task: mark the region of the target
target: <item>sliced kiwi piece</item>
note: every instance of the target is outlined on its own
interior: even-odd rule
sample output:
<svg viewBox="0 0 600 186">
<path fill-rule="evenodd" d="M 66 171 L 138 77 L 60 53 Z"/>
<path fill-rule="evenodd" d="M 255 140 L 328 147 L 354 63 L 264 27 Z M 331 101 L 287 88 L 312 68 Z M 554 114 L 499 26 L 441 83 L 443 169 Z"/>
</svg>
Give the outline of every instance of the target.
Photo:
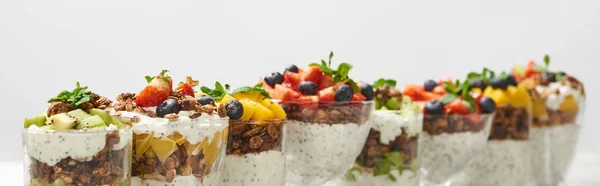
<svg viewBox="0 0 600 186">
<path fill-rule="evenodd" d="M 125 127 L 125 126 L 118 117 L 114 116 L 111 116 L 111 118 L 112 124 L 116 125 L 118 129 L 126 128 Z"/>
<path fill-rule="evenodd" d="M 92 116 L 86 112 L 85 111 L 81 109 L 76 109 L 78 110 L 74 110 L 67 113 L 67 115 L 76 119 L 77 120 L 77 124 L 81 125 L 81 122 L 86 119 Z"/>
<path fill-rule="evenodd" d="M 44 115 L 40 115 L 38 116 L 27 118 L 25 118 L 24 123 L 24 128 L 28 128 L 32 125 L 41 126 L 45 126 L 46 120 L 46 116 Z"/>
<path fill-rule="evenodd" d="M 80 121 L 78 119 L 78 125 L 75 127 L 78 129 L 91 128 L 102 127 L 106 127 L 106 124 L 103 119 L 99 116 L 95 115 L 96 116 L 91 116 L 85 119 Z"/>
<path fill-rule="evenodd" d="M 390 110 L 399 110 L 401 105 L 401 102 L 395 99 L 396 98 L 392 98 L 388 100 L 387 101 L 385 105 L 385 107 L 386 107 Z"/>
<path fill-rule="evenodd" d="M 38 178 L 30 180 L 30 184 L 28 185 L 33 186 L 44 186 L 46 185 L 39 180 L 41 179 L 36 179 Z"/>
<path fill-rule="evenodd" d="M 67 186 L 67 184 L 61 179 L 56 179 L 52 185 L 50 186 Z"/>
<path fill-rule="evenodd" d="M 76 124 L 76 119 L 72 117 L 71 117 L 65 113 L 60 113 L 62 114 L 57 114 L 50 117 L 51 122 L 50 120 L 51 126 L 52 126 L 57 130 L 61 131 L 62 130 L 68 130 L 74 128 Z"/>
</svg>

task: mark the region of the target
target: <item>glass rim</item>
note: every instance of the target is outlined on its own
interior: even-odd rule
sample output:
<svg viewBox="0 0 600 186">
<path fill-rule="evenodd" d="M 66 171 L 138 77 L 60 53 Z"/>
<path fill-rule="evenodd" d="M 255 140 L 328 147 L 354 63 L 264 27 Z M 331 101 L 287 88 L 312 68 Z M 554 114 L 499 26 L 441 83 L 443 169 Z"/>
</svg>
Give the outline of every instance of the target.
<svg viewBox="0 0 600 186">
<path fill-rule="evenodd" d="M 71 135 L 75 134 L 75 135 L 96 134 L 106 133 L 111 132 L 117 131 L 122 132 L 128 132 L 133 130 L 133 127 L 128 125 L 123 125 L 126 127 L 119 129 L 119 128 L 108 130 L 108 128 L 105 130 L 98 130 L 94 128 L 80 129 L 60 130 L 62 131 L 56 130 L 41 130 L 43 129 L 37 130 L 29 130 L 29 128 L 24 128 L 22 129 L 22 133 L 33 134 L 42 134 L 55 135 L 60 134 Z"/>
<path fill-rule="evenodd" d="M 281 100 L 272 100 L 272 102 L 282 104 L 296 103 L 299 104 L 308 104 L 313 103 L 322 104 L 320 103 L 327 104 L 351 104 L 355 103 L 368 104 L 373 104 L 374 102 L 374 100 L 364 101 L 323 101 L 313 102 L 294 100 L 283 101 Z"/>
<path fill-rule="evenodd" d="M 230 118 L 229 122 L 241 123 L 254 125 L 258 125 L 272 123 L 282 123 L 286 121 L 288 119 L 277 119 L 259 120 L 241 120 L 239 119 L 235 120 L 231 120 Z"/>
<path fill-rule="evenodd" d="M 482 116 L 487 117 L 492 117 L 497 113 L 495 112 L 491 113 L 483 114 L 485 113 L 478 114 L 474 114 L 474 113 L 462 115 L 463 114 L 423 114 L 424 117 L 448 117 L 452 116 L 454 117 L 458 116 L 463 117 Z"/>
</svg>

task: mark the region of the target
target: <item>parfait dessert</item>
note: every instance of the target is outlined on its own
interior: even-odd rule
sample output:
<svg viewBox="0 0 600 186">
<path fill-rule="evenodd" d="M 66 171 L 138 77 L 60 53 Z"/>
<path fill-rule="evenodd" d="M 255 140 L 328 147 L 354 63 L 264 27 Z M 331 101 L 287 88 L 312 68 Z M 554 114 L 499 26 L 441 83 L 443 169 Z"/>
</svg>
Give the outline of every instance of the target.
<svg viewBox="0 0 600 186">
<path fill-rule="evenodd" d="M 287 112 L 286 130 L 284 142 L 284 151 L 286 155 L 286 179 L 287 185 L 299 186 L 312 185 L 322 185 L 326 182 L 343 174 L 346 170 L 350 169 L 363 148 L 371 126 L 368 120 L 374 107 L 372 101 L 366 100 L 366 96 L 374 90 L 368 88 L 362 89 L 347 75 L 353 66 L 343 62 L 336 68 L 331 66 L 332 52 L 328 63 L 324 60 L 319 64 L 314 63 L 307 67 L 298 68 L 295 64 L 287 68 L 283 74 L 276 72 L 264 78 L 263 88 L 271 92 L 272 97 L 281 101 Z"/>
<path fill-rule="evenodd" d="M 95 186 L 102 185 L 109 185 L 114 186 L 129 185 L 132 148 L 131 141 L 132 137 L 131 128 L 121 122 L 119 118 L 110 116 L 105 110 L 113 105 L 110 100 L 88 90 L 88 87 L 81 87 L 78 82 L 76 88 L 71 91 L 64 90 L 55 97 L 49 100 L 50 107 L 40 115 L 24 119 L 23 141 L 25 156 L 25 185 L 36 186 L 43 186 L 52 185 L 56 186 L 77 185 Z"/>
<path fill-rule="evenodd" d="M 132 185 L 156 186 L 183 185 L 218 185 L 220 181 L 221 160 L 224 155 L 228 132 L 227 133 L 228 119 L 225 114 L 224 107 L 217 107 L 203 98 L 195 98 L 194 86 L 198 85 L 198 81 L 194 81 L 191 77 L 187 77 L 185 82 L 181 82 L 176 89 L 172 89 L 172 81 L 164 69 L 159 75 L 153 77 L 147 76 L 148 85 L 138 94 L 132 93 L 122 93 L 117 98 L 118 102 L 111 113 L 131 123 L 134 132 L 133 143 L 134 148 L 132 171 Z"/>
<path fill-rule="evenodd" d="M 481 74 L 473 73 L 469 75 L 474 94 L 489 97 L 496 103 L 496 113 L 494 117 L 492 127 L 485 150 L 470 163 L 468 171 L 469 181 L 470 185 L 477 186 L 484 185 L 488 186 L 521 185 L 526 185 L 530 183 L 530 174 L 531 170 L 530 151 L 531 145 L 529 135 L 529 131 L 531 120 L 531 107 L 532 103 L 531 98 L 527 90 L 522 86 L 517 85 L 514 77 L 505 73 L 501 73 L 497 77 L 495 73 L 485 68 Z"/>
<path fill-rule="evenodd" d="M 222 86 L 218 81 L 213 89 L 203 86 L 201 90 L 207 95 L 202 95 L 199 99 L 208 100 L 205 102 L 212 102 L 224 107 L 226 114 L 229 118 L 229 131 L 222 176 L 220 185 L 225 186 L 283 186 L 285 183 L 285 158 L 282 149 L 282 142 L 284 134 L 282 124 L 287 114 L 277 102 L 272 102 L 268 92 L 261 88 L 263 84 L 259 84 L 253 87 L 242 87 L 229 91 L 229 85 Z"/>
<path fill-rule="evenodd" d="M 532 155 L 533 169 L 532 174 L 534 179 L 538 185 L 556 185 L 563 181 L 567 169 L 573 156 L 576 144 L 578 139 L 585 99 L 585 93 L 583 85 L 579 80 L 574 77 L 563 72 L 553 72 L 548 70 L 550 62 L 550 57 L 546 55 L 544 59 L 545 64 L 543 65 L 530 61 L 527 66 L 514 66 L 513 73 L 520 85 L 528 89 L 532 97 L 533 103 L 533 122 L 532 122 L 530 138 L 532 142 Z"/>
<path fill-rule="evenodd" d="M 494 100 L 488 97 L 479 96 L 473 97 L 469 92 L 470 84 L 468 80 L 462 83 L 460 81 L 452 82 L 449 78 L 445 78 L 437 82 L 433 80 L 428 80 L 422 85 L 406 85 L 403 95 L 411 97 L 415 101 L 423 102 L 424 106 L 423 132 L 420 136 L 421 140 L 420 152 L 420 156 L 424 173 L 424 180 L 421 182 L 425 185 L 448 185 L 460 179 L 464 172 L 463 172 L 469 162 L 484 149 L 490 130 L 492 121 L 495 111 L 496 105 Z"/>
<path fill-rule="evenodd" d="M 374 99 L 376 110 L 373 114 L 371 121 L 373 125 L 369 133 L 369 135 L 360 155 L 356 160 L 354 166 L 342 177 L 328 183 L 327 186 L 393 186 L 397 185 L 410 186 L 418 186 L 421 178 L 420 163 L 419 154 L 418 154 L 420 143 L 419 137 L 422 130 L 423 115 L 420 106 L 413 102 L 407 97 L 403 97 L 400 90 L 395 89 L 396 84 L 396 80 L 390 80 L 380 79 L 374 83 L 372 88 L 367 84 L 362 84 L 361 87 L 368 94 L 365 94 L 367 100 Z"/>
</svg>

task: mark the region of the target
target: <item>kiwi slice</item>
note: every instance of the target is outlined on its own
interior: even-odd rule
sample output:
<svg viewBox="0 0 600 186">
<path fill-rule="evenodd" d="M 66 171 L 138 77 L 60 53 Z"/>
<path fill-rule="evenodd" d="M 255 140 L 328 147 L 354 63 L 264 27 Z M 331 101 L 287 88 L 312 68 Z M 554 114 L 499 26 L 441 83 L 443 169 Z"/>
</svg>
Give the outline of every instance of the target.
<svg viewBox="0 0 600 186">
<path fill-rule="evenodd" d="M 91 128 L 102 127 L 106 127 L 106 124 L 103 119 L 99 116 L 95 115 L 96 116 L 91 116 L 80 121 L 78 119 L 78 125 L 75 127 L 78 129 Z"/>
<path fill-rule="evenodd" d="M 116 125 L 118 129 L 126 128 L 124 127 L 126 126 L 122 123 L 120 119 L 115 116 L 111 116 L 112 120 L 111 119 L 112 123 L 112 124 Z"/>
<path fill-rule="evenodd" d="M 71 117 L 65 113 L 60 113 L 62 114 L 57 114 L 50 117 L 51 122 L 50 120 L 51 126 L 52 126 L 57 130 L 61 131 L 62 130 L 68 130 L 73 128 L 76 124 L 76 119 L 72 117 Z"/>
<path fill-rule="evenodd" d="M 44 182 L 43 184 L 39 179 L 33 179 L 31 180 L 29 185 L 32 186 L 45 186 Z"/>
<path fill-rule="evenodd" d="M 94 109 L 90 109 L 90 111 L 89 111 L 91 115 L 95 116 L 95 115 L 99 116 L 103 119 L 106 124 L 108 124 L 112 123 L 112 117 L 105 111 L 101 109 L 100 109 L 92 108 Z"/>
<path fill-rule="evenodd" d="M 50 186 L 67 186 L 67 184 L 61 179 L 56 179 L 52 185 Z"/>
<path fill-rule="evenodd" d="M 67 115 L 76 119 L 77 120 L 77 124 L 81 125 L 82 124 L 81 122 L 86 119 L 90 117 L 91 117 L 91 115 L 81 109 L 76 109 L 78 110 L 74 110 L 67 113 Z"/>
<path fill-rule="evenodd" d="M 25 118 L 24 123 L 24 128 L 28 128 L 32 125 L 41 126 L 45 126 L 46 118 L 46 116 L 44 115 L 40 115 L 38 116 L 27 118 Z"/>
</svg>

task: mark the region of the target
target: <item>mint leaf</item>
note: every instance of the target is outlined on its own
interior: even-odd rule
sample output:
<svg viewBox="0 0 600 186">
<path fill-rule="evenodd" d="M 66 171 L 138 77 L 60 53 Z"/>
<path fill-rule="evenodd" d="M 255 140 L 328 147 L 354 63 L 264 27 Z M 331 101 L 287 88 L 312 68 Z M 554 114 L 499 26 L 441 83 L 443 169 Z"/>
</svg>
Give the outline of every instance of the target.
<svg viewBox="0 0 600 186">
<path fill-rule="evenodd" d="M 81 87 L 79 82 L 76 83 L 76 88 L 73 89 L 73 91 L 69 91 L 65 90 L 61 91 L 58 95 L 48 100 L 49 103 L 57 101 L 63 101 L 68 103 L 74 106 L 75 107 L 77 107 L 82 104 L 90 101 L 93 95 L 92 95 L 91 91 L 87 91 L 88 87 L 87 86 Z"/>
<path fill-rule="evenodd" d="M 228 94 L 227 92 L 229 89 L 229 85 L 227 84 L 224 86 L 226 87 L 225 89 L 221 83 L 217 81 L 216 83 L 215 81 L 215 89 L 211 89 L 205 86 L 202 86 L 200 89 L 201 91 L 211 97 L 216 101 L 218 102 L 218 101 L 222 100 L 223 97 Z"/>
<path fill-rule="evenodd" d="M 150 76 L 145 76 L 145 78 L 148 84 L 149 83 L 154 79 L 154 78 Z"/>
<path fill-rule="evenodd" d="M 320 67 L 321 65 L 322 64 L 314 63 L 315 62 L 311 63 L 310 62 L 309 66 L 316 66 Z"/>
<path fill-rule="evenodd" d="M 374 176 L 383 175 L 388 174 L 391 170 L 391 166 L 392 166 L 390 161 L 386 159 L 379 159 L 375 164 Z"/>
<path fill-rule="evenodd" d="M 385 85 L 386 84 L 386 80 L 383 78 L 381 78 L 379 79 L 373 83 L 372 87 L 374 88 L 378 88 Z"/>
<path fill-rule="evenodd" d="M 270 99 L 271 98 L 269 92 L 267 91 L 262 88 L 262 83 L 260 83 L 252 87 L 246 86 L 237 88 L 230 94 L 234 95 L 237 93 L 259 93 L 266 98 Z"/>
<path fill-rule="evenodd" d="M 328 66 L 331 66 L 331 62 L 334 55 L 332 51 L 330 51 L 329 59 L 328 64 Z"/>
<path fill-rule="evenodd" d="M 461 93 L 463 94 L 460 94 L 464 97 L 468 96 L 469 95 L 469 91 L 470 81 L 467 79 L 461 86 Z"/>
<path fill-rule="evenodd" d="M 452 93 L 456 93 L 456 88 L 449 82 L 444 82 L 444 86 L 447 92 Z"/>
<path fill-rule="evenodd" d="M 324 61 L 326 60 L 321 60 L 322 67 L 323 66 L 328 66 L 326 62 Z"/>
<path fill-rule="evenodd" d="M 386 86 L 391 88 L 396 87 L 397 83 L 397 81 L 395 80 L 387 79 L 389 80 L 385 80 L 385 84 Z"/>
<path fill-rule="evenodd" d="M 449 93 L 447 93 L 439 100 L 443 103 L 446 104 L 451 102 L 459 98 L 456 94 L 448 92 Z"/>
<path fill-rule="evenodd" d="M 350 79 L 349 81 L 348 79 L 346 83 L 350 85 L 355 93 L 360 93 L 360 90 L 361 92 L 359 85 L 358 87 L 357 83 Z"/>
<path fill-rule="evenodd" d="M 549 55 L 546 54 L 544 57 L 544 62 L 546 66 L 547 67 L 548 67 L 550 63 L 550 59 Z"/>
<path fill-rule="evenodd" d="M 403 166 L 404 162 L 404 154 L 401 152 L 390 152 L 383 155 L 395 166 Z"/>
<path fill-rule="evenodd" d="M 467 107 L 470 111 L 471 113 L 476 111 L 475 106 L 471 101 L 466 100 L 462 100 L 463 104 L 467 106 Z"/>
<path fill-rule="evenodd" d="M 355 164 L 352 168 L 345 173 L 345 178 L 348 180 L 352 181 L 356 181 L 356 178 L 354 174 L 352 173 L 355 172 L 360 172 L 361 170 L 359 166 L 360 165 Z"/>
<path fill-rule="evenodd" d="M 475 72 L 472 72 L 468 74 L 467 77 L 468 79 L 477 78 L 481 78 L 482 75 L 479 74 Z"/>
<path fill-rule="evenodd" d="M 348 77 L 349 72 L 352 68 L 353 66 L 351 64 L 345 63 L 341 63 L 338 67 L 337 71 L 340 77 L 341 75 L 342 79 L 347 79 Z"/>
<path fill-rule="evenodd" d="M 394 176 L 395 175 L 389 174 L 388 175 L 388 179 L 389 179 L 394 182 L 398 181 L 397 180 Z"/>
</svg>

